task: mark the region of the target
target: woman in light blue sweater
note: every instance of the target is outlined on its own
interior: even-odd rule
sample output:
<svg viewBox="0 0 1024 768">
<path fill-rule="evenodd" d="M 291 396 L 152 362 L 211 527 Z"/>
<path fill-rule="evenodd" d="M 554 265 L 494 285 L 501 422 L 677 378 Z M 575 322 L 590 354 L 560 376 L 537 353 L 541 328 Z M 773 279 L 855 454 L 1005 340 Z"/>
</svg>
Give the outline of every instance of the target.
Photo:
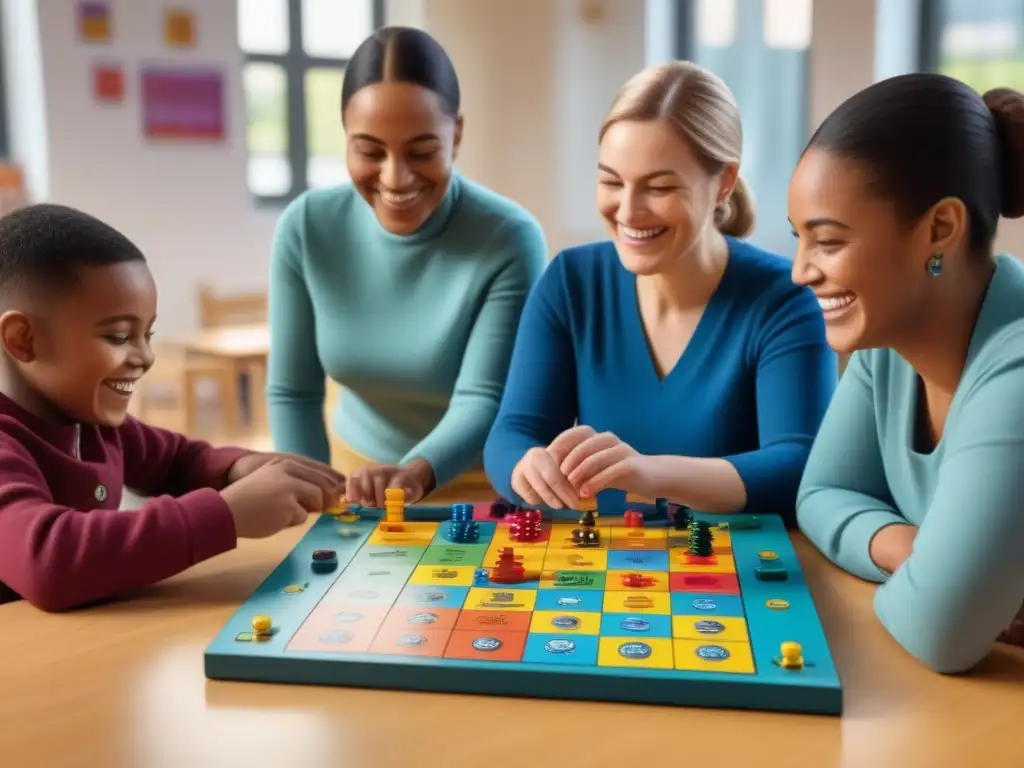
<svg viewBox="0 0 1024 768">
<path fill-rule="evenodd" d="M 539 224 L 525 209 L 461 177 L 452 167 L 463 135 L 458 78 L 444 50 L 422 30 L 386 27 L 359 46 L 346 69 L 341 101 L 351 184 L 304 193 L 281 215 L 273 248 L 269 291 L 271 344 L 268 379 L 269 414 L 275 449 L 331 462 L 346 474 L 349 501 L 382 506 L 385 487 L 405 488 L 407 503 L 474 470 L 482 483 L 482 448 L 499 406 L 523 302 L 547 263 L 547 248 Z M 330 439 L 324 417 L 326 378 L 341 386 Z"/>
<path fill-rule="evenodd" d="M 879 582 L 874 606 L 881 623 L 906 650 L 936 671 L 965 672 L 984 658 L 995 640 L 1005 639 L 1024 598 L 1024 266 L 1014 258 L 992 255 L 998 218 L 1024 215 L 1024 96 L 1006 89 L 979 95 L 962 83 L 940 75 L 913 74 L 876 83 L 841 105 L 819 128 L 795 171 L 790 188 L 790 217 L 800 241 L 792 273 L 796 281 L 813 287 L 823 309 L 829 342 L 838 352 L 853 353 L 811 452 L 798 497 L 797 518 L 802 530 L 837 565 L 864 579 Z"/>
</svg>

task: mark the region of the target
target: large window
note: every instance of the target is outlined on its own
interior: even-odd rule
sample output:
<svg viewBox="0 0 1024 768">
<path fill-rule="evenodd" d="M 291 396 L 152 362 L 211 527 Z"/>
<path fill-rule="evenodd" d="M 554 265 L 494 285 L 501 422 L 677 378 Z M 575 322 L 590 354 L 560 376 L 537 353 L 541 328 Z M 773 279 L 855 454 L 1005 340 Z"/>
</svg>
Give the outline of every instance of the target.
<svg viewBox="0 0 1024 768">
<path fill-rule="evenodd" d="M 795 246 L 787 219 L 787 184 L 808 138 L 808 56 L 812 26 L 812 0 L 691 0 L 680 5 L 685 14 L 678 27 L 683 38 L 678 47 L 679 57 L 693 60 L 722 77 L 737 98 L 744 124 L 744 153 L 740 171 L 753 193 L 757 209 L 757 224 L 751 240 L 760 246 L 789 256 Z"/>
<path fill-rule="evenodd" d="M 358 45 L 382 23 L 382 0 L 238 0 L 238 40 L 246 59 L 243 80 L 247 110 L 248 184 L 253 195 L 263 201 L 283 204 L 310 188 L 334 185 L 346 181 L 345 139 L 340 120 L 340 92 L 346 62 Z"/>
<path fill-rule="evenodd" d="M 997 87 L 1006 86 L 1024 91 L 1024 0 L 923 0 L 926 19 L 924 49 L 930 59 L 925 61 L 926 68 L 939 71 L 964 81 L 980 92 Z"/>
</svg>

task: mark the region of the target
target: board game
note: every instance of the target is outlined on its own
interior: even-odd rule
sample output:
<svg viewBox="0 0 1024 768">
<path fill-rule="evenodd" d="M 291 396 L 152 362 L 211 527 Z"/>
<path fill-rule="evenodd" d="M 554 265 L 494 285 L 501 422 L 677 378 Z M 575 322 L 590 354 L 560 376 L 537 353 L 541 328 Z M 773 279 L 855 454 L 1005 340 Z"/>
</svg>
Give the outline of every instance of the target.
<svg viewBox="0 0 1024 768">
<path fill-rule="evenodd" d="M 205 674 L 212 679 L 349 686 L 833 714 L 842 712 L 842 688 L 822 626 L 785 528 L 777 516 L 703 515 L 658 500 L 615 511 L 523 510 L 500 501 L 487 505 L 407 506 L 391 491 L 386 509 L 348 508 L 322 515 L 214 639 L 205 653 Z"/>
</svg>

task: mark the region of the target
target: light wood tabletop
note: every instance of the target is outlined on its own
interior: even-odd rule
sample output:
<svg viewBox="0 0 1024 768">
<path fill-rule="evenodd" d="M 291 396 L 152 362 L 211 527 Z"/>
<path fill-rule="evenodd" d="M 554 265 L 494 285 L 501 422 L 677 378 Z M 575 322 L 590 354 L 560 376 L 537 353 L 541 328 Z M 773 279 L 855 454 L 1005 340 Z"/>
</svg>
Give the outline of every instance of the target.
<svg viewBox="0 0 1024 768">
<path fill-rule="evenodd" d="M 896 768 L 1024 765 L 1024 741 L 1017 732 L 1024 717 L 1024 652 L 999 647 L 975 674 L 946 678 L 919 667 L 884 633 L 871 612 L 872 587 L 835 570 L 796 535 L 795 545 L 818 605 L 845 686 L 846 712 L 842 717 L 817 716 L 337 688 L 207 681 L 203 671 L 203 653 L 210 640 L 305 531 L 300 527 L 268 540 L 243 542 L 239 548 L 128 600 L 67 614 L 48 615 L 20 602 L 0 607 L 0 754 L 9 768 L 230 768 L 234 766 L 277 768 L 469 768 L 686 765 L 771 768 Z"/>
</svg>

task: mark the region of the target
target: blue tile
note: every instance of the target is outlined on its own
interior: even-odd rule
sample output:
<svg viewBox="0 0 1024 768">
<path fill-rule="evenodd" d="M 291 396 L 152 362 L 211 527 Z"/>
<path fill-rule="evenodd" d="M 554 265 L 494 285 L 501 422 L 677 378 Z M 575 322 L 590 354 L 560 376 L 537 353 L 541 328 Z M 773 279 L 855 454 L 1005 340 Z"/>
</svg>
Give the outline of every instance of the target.
<svg viewBox="0 0 1024 768">
<path fill-rule="evenodd" d="M 669 559 L 667 550 L 610 550 L 608 556 L 608 570 L 641 571 L 669 571 Z"/>
<path fill-rule="evenodd" d="M 672 626 L 671 617 L 666 615 L 615 613 L 603 613 L 600 633 L 604 636 L 622 637 L 627 636 L 640 636 L 672 638 Z"/>
<path fill-rule="evenodd" d="M 552 610 L 571 610 L 575 612 L 602 612 L 604 592 L 592 590 L 567 590 L 539 590 L 535 606 L 535 611 Z"/>
<path fill-rule="evenodd" d="M 423 585 L 407 585 L 399 595 L 396 604 L 403 606 L 433 606 L 439 608 L 452 608 L 461 609 L 469 592 L 469 587 Z"/>
<path fill-rule="evenodd" d="M 595 635 L 534 634 L 528 636 L 522 659 L 524 663 L 536 663 L 579 666 L 595 666 L 598 658 L 599 637 Z"/>
<path fill-rule="evenodd" d="M 737 595 L 684 593 L 672 593 L 671 600 L 672 615 L 715 615 L 722 616 L 743 617 L 744 613 L 742 599 Z"/>
</svg>

